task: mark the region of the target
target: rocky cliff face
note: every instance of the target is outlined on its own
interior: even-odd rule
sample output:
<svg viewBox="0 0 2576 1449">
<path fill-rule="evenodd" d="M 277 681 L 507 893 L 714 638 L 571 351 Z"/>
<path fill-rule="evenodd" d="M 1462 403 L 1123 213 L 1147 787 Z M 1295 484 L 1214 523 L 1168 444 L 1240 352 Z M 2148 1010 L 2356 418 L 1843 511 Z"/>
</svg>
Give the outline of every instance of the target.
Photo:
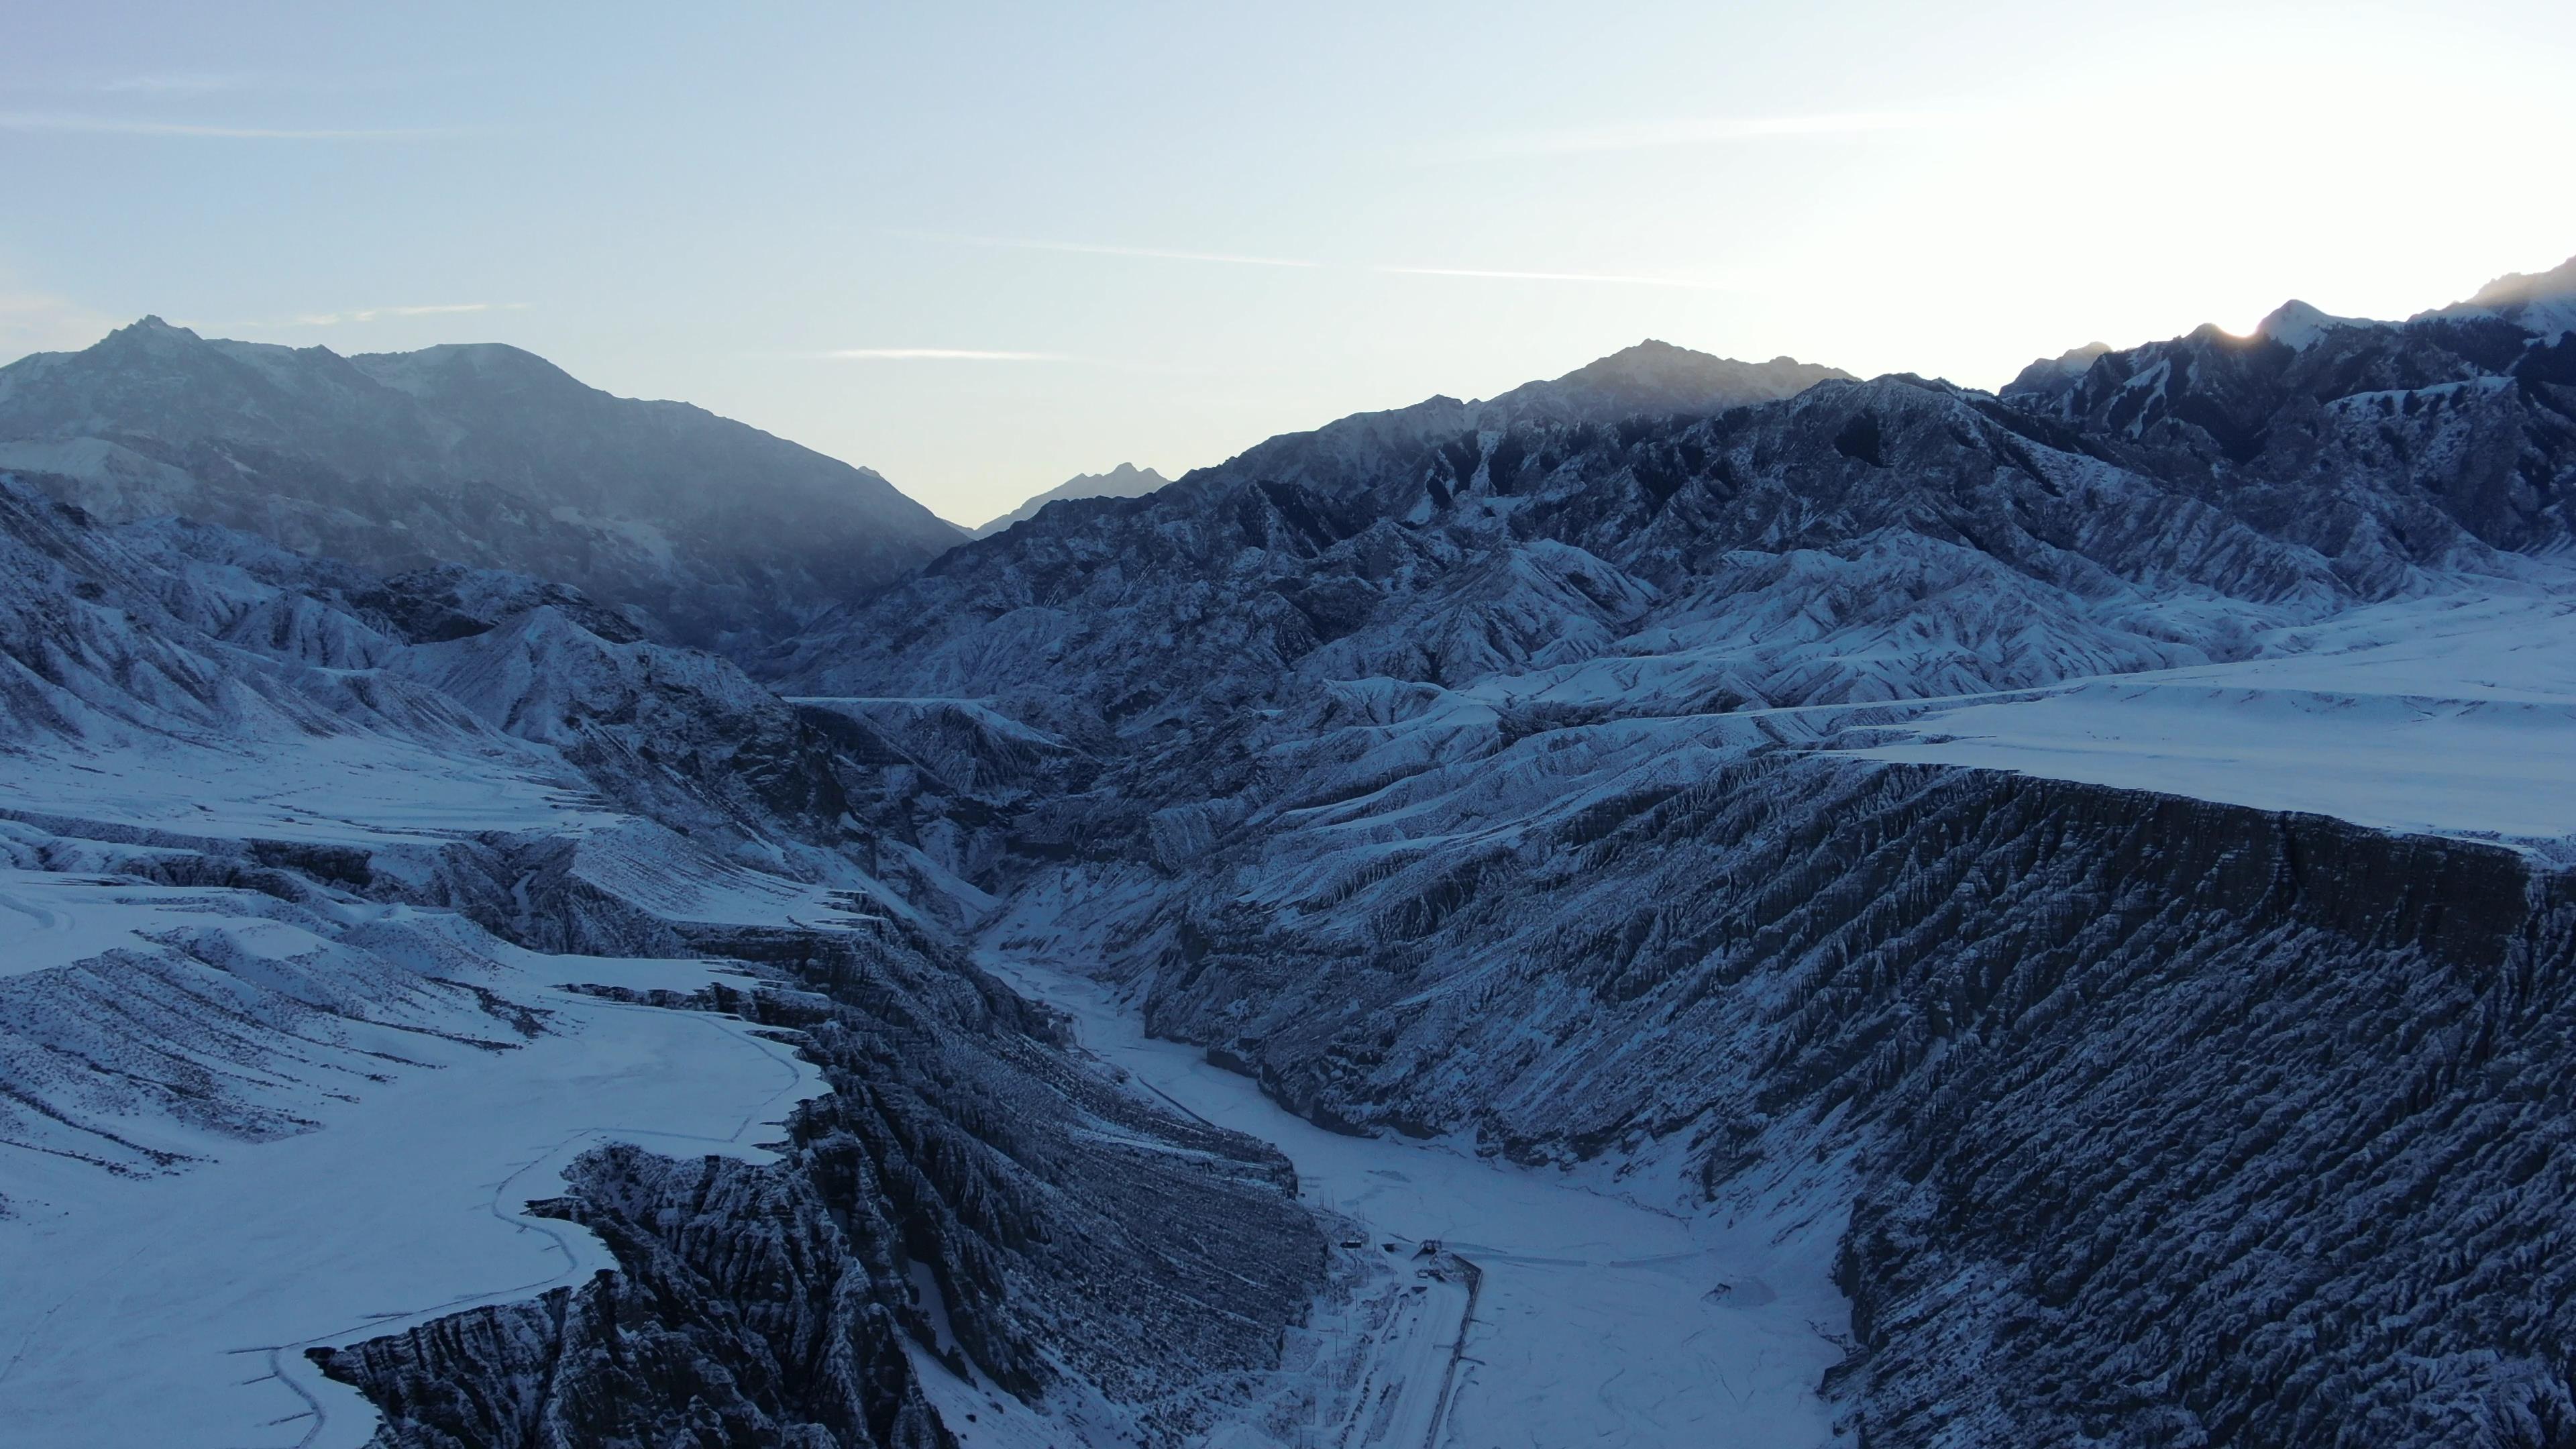
<svg viewBox="0 0 2576 1449">
<path fill-rule="evenodd" d="M 1244 1380 L 1273 1364 L 1282 1327 L 1301 1319 L 1323 1276 L 1322 1237 L 1294 1200 L 1294 1171 L 1266 1146 L 1153 1109 L 1067 1061 L 1049 1020 L 961 962 L 929 963 L 918 939 L 771 932 L 695 937 L 695 946 L 760 958 L 791 989 L 661 999 L 673 1009 L 728 1010 L 784 1033 L 824 1069 L 831 1093 L 790 1119 L 780 1163 L 682 1162 L 626 1147 L 605 1148 L 578 1163 L 568 1195 L 534 1209 L 598 1232 L 621 1266 L 580 1286 L 431 1322 L 397 1336 L 313 1353 L 326 1373 L 360 1388 L 385 1412 L 387 1445 L 670 1443 L 916 1446 L 955 1442 L 922 1398 L 915 1372 L 949 1372 L 1031 1401 L 1074 1385 L 1134 1409 L 1138 1432 L 1167 1443 L 1202 1428 L 1229 1375 Z"/>
<path fill-rule="evenodd" d="M 325 1372 L 365 1390 L 387 1417 L 377 1441 L 391 1445 L 455 1446 L 626 1443 L 939 1446 L 954 1444 L 915 1385 L 892 1304 L 902 1301 L 901 1279 L 885 1243 L 853 1244 L 815 1188 L 800 1177 L 711 1159 L 698 1166 L 615 1148 L 580 1163 L 573 1196 L 537 1205 L 538 1212 L 582 1224 L 611 1243 L 622 1269 L 530 1301 L 444 1319 L 401 1336 L 316 1354 Z"/>
<path fill-rule="evenodd" d="M 207 339 L 149 317 L 78 353 L 38 354 L 0 369 L 0 465 L 23 468 L 94 514 L 119 522 L 173 513 L 258 534 L 287 547 L 392 574 L 446 563 L 493 567 L 575 584 L 612 606 L 632 606 L 665 641 L 749 652 L 787 635 L 832 601 L 889 580 L 952 545 L 960 535 L 875 475 L 685 404 L 612 398 L 524 351 L 500 345 L 444 346 L 407 354 L 360 355 Z"/>
</svg>

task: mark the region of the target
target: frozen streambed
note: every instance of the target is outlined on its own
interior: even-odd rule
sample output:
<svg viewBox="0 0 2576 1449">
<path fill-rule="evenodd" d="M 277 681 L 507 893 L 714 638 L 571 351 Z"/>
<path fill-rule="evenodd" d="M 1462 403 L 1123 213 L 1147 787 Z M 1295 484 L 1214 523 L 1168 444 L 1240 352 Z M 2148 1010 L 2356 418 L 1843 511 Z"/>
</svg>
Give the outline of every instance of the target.
<svg viewBox="0 0 2576 1449">
<path fill-rule="evenodd" d="M 1802 1218 L 1794 1210 L 1726 1219 L 1682 1211 L 1683 1194 L 1670 1175 L 1642 1167 L 1616 1188 L 1476 1158 L 1445 1144 L 1344 1136 L 1317 1127 L 1273 1104 L 1251 1080 L 1208 1064 L 1199 1048 L 1146 1038 L 1140 1021 L 1099 984 L 1026 958 L 988 951 L 983 964 L 1024 992 L 1073 1013 L 1086 1047 L 1145 1086 L 1210 1121 L 1273 1142 L 1295 1162 L 1306 1201 L 1368 1227 L 1368 1252 L 1395 1241 L 1402 1264 L 1429 1238 L 1478 1266 L 1482 1276 L 1445 1418 L 1434 1435 L 1441 1385 L 1450 1368 L 1452 1332 L 1435 1321 L 1400 1339 L 1369 1371 L 1405 1377 L 1397 1413 L 1377 1442 L 1479 1449 L 1564 1449 L 1567 1445 L 1797 1448 L 1834 1442 L 1828 1409 L 1814 1392 L 1825 1369 L 1839 1359 L 1849 1311 L 1827 1276 L 1844 1219 L 1840 1205 Z M 1263 1439 L 1220 1431 L 1215 1443 L 1250 1445 Z M 1407 1439 L 1396 1428 L 1408 1418 L 1421 1426 Z"/>
</svg>

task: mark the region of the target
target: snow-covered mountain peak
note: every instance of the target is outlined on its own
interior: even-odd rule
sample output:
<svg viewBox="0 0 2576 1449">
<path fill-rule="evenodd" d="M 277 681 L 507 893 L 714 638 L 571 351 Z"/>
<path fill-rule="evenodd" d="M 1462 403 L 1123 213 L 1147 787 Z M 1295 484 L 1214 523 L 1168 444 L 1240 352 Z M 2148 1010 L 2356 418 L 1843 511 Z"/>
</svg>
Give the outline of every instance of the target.
<svg viewBox="0 0 2576 1449">
<path fill-rule="evenodd" d="M 82 358 L 98 363 L 132 366 L 154 360 L 169 362 L 208 349 L 205 340 L 193 330 L 168 323 L 157 315 L 149 315 L 112 331 L 88 347 L 76 352 L 41 354 L 37 357 Z"/>
<path fill-rule="evenodd" d="M 168 322 L 157 315 L 148 315 L 113 331 L 88 348 L 75 353 L 58 355 L 134 365 L 147 360 L 165 365 L 182 360 L 204 360 L 219 356 L 247 362 L 264 356 L 282 359 L 304 356 L 339 358 L 322 345 L 299 349 L 278 344 L 207 338 L 194 330 Z"/>
<path fill-rule="evenodd" d="M 2256 337 L 2276 341 L 2297 350 L 2305 350 L 2330 332 L 2345 328 L 2381 325 L 2371 320 L 2344 317 L 2326 313 L 2310 304 L 2294 299 L 2281 305 L 2259 323 L 2252 334 Z"/>
<path fill-rule="evenodd" d="M 2054 400 L 2069 393 L 2097 359 L 2113 351 L 2109 344 L 2095 341 L 2071 349 L 2055 357 L 2034 360 L 2000 391 L 2001 396 L 2038 395 Z"/>
<path fill-rule="evenodd" d="M 156 314 L 147 314 L 136 321 L 113 331 L 99 345 L 122 339 L 130 342 L 165 337 L 202 340 L 194 330 L 172 324 Z"/>
</svg>

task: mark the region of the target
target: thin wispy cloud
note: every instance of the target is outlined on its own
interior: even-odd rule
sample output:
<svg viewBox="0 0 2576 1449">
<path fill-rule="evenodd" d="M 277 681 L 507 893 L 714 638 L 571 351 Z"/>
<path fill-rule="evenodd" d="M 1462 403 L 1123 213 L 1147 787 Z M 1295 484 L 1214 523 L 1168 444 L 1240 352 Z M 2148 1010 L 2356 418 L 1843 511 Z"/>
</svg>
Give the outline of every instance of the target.
<svg viewBox="0 0 2576 1449">
<path fill-rule="evenodd" d="M 888 234 L 985 247 L 1222 264 L 1305 269 L 1319 267 L 1324 264 L 1312 260 L 1250 254 L 958 234 L 892 229 Z"/>
<path fill-rule="evenodd" d="M 494 73 L 495 66 L 488 64 L 408 65 L 388 68 L 338 67 L 289 71 L 179 71 L 135 72 L 95 71 L 53 75 L 41 81 L 26 79 L 9 82 L 9 89 L 30 92 L 165 97 L 251 93 L 307 95 L 360 93 L 423 85 L 447 86 Z"/>
<path fill-rule="evenodd" d="M 365 323 L 388 317 L 406 317 L 525 310 L 532 305 L 524 302 L 503 303 L 472 302 L 464 303 L 377 307 L 326 313 L 301 314 L 292 320 L 296 326 L 333 326 L 348 323 Z"/>
<path fill-rule="evenodd" d="M 852 348 L 831 350 L 818 355 L 826 360 L 913 360 L 1003 362 L 1068 362 L 1078 360 L 1068 355 L 1042 352 L 944 348 L 896 348 Z"/>
<path fill-rule="evenodd" d="M 1649 286 L 1701 290 L 1724 290 L 1725 284 L 1700 279 L 1632 274 L 1566 272 L 1396 266 L 1388 265 L 1369 269 L 1382 274 L 1524 281 Z"/>
<path fill-rule="evenodd" d="M 0 113 L 0 131 L 217 139 L 307 141 L 416 141 L 446 139 L 469 133 L 464 128 L 444 127 L 406 128 L 293 128 L 147 120 L 66 113 Z"/>
<path fill-rule="evenodd" d="M 1811 137 L 1860 135 L 1925 130 L 1955 124 L 1956 116 L 1931 112 L 1865 111 L 1760 117 L 1714 117 L 1682 118 L 1590 129 L 1482 137 L 1433 148 L 1428 159 L 1449 160 L 1568 155 Z"/>
<path fill-rule="evenodd" d="M 99 82 L 95 89 L 104 93 L 161 95 L 176 94 L 202 94 L 244 90 L 260 84 L 259 77 L 238 73 L 199 73 L 118 76 Z"/>
</svg>

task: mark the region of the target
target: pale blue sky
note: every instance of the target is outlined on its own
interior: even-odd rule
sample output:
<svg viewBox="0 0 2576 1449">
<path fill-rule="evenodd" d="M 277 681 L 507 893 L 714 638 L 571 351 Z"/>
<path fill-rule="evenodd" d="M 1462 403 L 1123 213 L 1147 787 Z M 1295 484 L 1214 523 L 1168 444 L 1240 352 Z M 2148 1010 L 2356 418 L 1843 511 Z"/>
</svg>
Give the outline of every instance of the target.
<svg viewBox="0 0 2576 1449">
<path fill-rule="evenodd" d="M 2394 6 L 1883 4 L 709 7 L 0 4 L 0 356 L 80 344 L 146 311 L 217 334 L 360 352 L 489 339 L 527 346 L 613 392 L 687 399 L 876 469 L 950 518 L 974 523 L 1072 474 L 1131 460 L 1177 474 L 1278 432 L 1435 393 L 1483 396 L 1650 336 L 1747 359 L 1786 353 L 1867 373 L 1905 369 L 1993 386 L 2035 354 L 2174 334 L 2206 320 L 2241 329 L 2294 293 L 2333 312 L 2397 316 L 2576 254 L 2576 190 L 2565 181 L 2576 113 L 2576 8 L 2561 1 Z"/>
</svg>

